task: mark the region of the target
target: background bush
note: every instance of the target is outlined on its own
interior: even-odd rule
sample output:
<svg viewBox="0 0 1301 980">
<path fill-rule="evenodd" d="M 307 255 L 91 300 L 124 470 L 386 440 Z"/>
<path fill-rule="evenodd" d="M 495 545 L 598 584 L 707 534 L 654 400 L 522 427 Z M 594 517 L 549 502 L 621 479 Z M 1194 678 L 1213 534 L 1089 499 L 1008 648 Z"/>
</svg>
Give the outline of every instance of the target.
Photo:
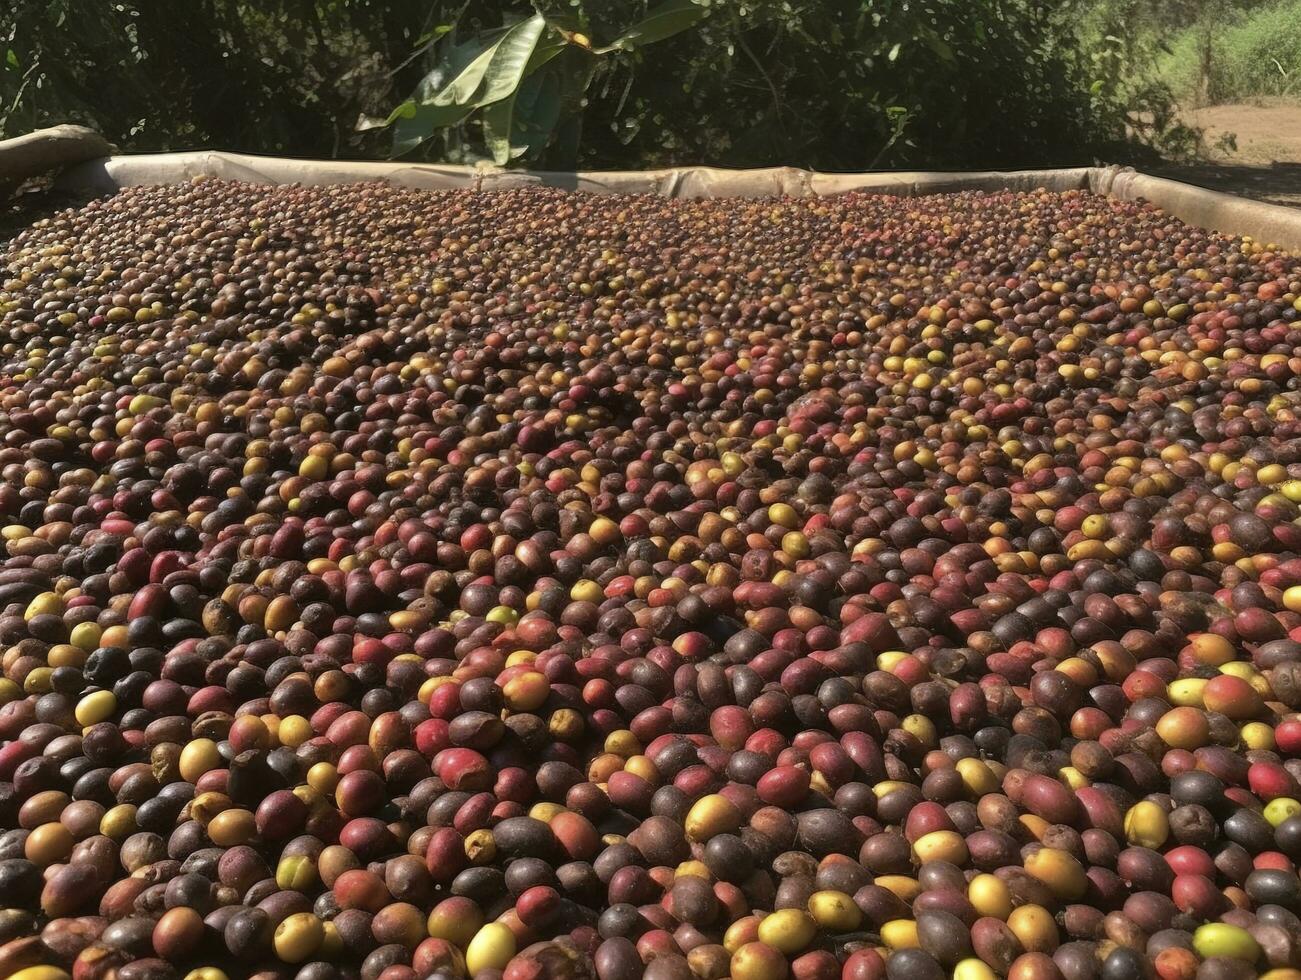
<svg viewBox="0 0 1301 980">
<path fill-rule="evenodd" d="M 696 0 L 707 14 L 683 33 L 645 49 L 616 52 L 585 68 L 579 51 L 572 67 L 589 81 L 553 140 L 529 149 L 520 162 L 549 167 L 642 167 L 701 162 L 730 166 L 791 165 L 831 170 L 910 166 L 961 169 L 1079 164 L 1133 158 L 1152 146 L 1181 153 L 1190 147 L 1189 134 L 1174 122 L 1170 93 L 1160 80 L 1133 70 L 1135 46 L 1100 43 L 1076 27 L 1098 3 L 1076 0 Z M 647 14 L 647 0 L 459 0 L 188 0 L 166 4 L 139 0 L 21 0 L 0 15 L 0 137 L 64 120 L 90 124 L 126 150 L 163 150 L 199 147 L 319 157 L 387 157 L 394 144 L 385 130 L 356 131 L 358 119 L 387 115 L 438 63 L 450 38 L 469 38 L 538 12 L 580 29 L 598 46 Z M 411 156 L 463 161 L 486 155 L 480 122 L 473 117 L 420 143 Z"/>
<path fill-rule="evenodd" d="M 1157 62 L 1158 73 L 1180 101 L 1190 104 L 1242 101 L 1258 98 L 1301 98 L 1301 0 L 1281 0 L 1275 3 L 1228 10 L 1214 21 L 1201 20 L 1176 32 Z"/>
</svg>

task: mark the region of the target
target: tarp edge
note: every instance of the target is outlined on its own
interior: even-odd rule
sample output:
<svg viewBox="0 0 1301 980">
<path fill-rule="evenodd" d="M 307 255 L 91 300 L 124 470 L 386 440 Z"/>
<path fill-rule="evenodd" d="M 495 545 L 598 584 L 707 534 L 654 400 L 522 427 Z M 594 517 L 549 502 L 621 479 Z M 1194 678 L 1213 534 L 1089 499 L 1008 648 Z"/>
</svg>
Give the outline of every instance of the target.
<svg viewBox="0 0 1301 980">
<path fill-rule="evenodd" d="M 115 148 L 93 130 L 83 126 L 67 124 L 47 128 L 0 141 L 0 183 L 15 183 L 56 170 L 62 171 L 71 166 L 113 153 Z"/>
<path fill-rule="evenodd" d="M 316 185 L 377 180 L 415 188 L 497 190 L 525 186 L 547 186 L 597 193 L 647 193 L 673 197 L 747 197 L 828 195 L 852 191 L 910 196 L 965 191 L 1031 190 L 1040 187 L 1055 191 L 1083 189 L 1125 200 L 1145 199 L 1184 222 L 1286 248 L 1301 249 L 1301 210 L 1258 202 L 1135 171 L 1128 167 L 1108 166 L 1019 171 L 822 173 L 786 167 L 751 170 L 692 167 L 639 171 L 554 172 L 507 170 L 490 166 L 462 166 L 393 162 L 303 160 L 211 151 L 108 156 L 71 166 L 58 180 L 62 188 L 108 192 L 126 186 L 180 182 L 206 176 L 274 184 L 293 183 Z"/>
</svg>

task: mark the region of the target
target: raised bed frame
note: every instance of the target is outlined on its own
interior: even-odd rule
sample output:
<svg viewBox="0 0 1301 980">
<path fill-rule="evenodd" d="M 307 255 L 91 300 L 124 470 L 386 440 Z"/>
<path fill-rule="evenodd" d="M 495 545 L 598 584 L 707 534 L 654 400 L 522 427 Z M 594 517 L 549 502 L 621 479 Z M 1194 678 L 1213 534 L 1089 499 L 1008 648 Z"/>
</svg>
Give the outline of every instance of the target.
<svg viewBox="0 0 1301 980">
<path fill-rule="evenodd" d="M 101 137 L 80 127 L 63 126 L 0 143 L 0 178 L 60 169 L 58 184 L 63 188 L 107 193 L 125 186 L 181 182 L 204 176 L 273 184 L 296 183 L 318 185 L 377 180 L 414 188 L 496 190 L 538 185 L 595 193 L 652 193 L 670 197 L 745 197 L 826 195 L 852 191 L 910 196 L 970 190 L 1082 189 L 1124 200 L 1145 199 L 1185 222 L 1283 248 L 1301 250 L 1301 210 L 1262 203 L 1117 166 L 996 172 L 884 172 L 833 174 L 786 168 L 740 170 L 694 167 L 639 171 L 559 172 L 508 170 L 495 167 L 383 162 L 301 160 L 215 151 L 114 155 Z"/>
</svg>

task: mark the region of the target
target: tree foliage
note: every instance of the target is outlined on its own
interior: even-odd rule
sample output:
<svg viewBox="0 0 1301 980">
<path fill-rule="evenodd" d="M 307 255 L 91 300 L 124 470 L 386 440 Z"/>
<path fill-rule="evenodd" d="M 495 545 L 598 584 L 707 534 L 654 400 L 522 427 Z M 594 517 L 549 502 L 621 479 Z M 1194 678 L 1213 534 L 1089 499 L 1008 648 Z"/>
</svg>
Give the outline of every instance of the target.
<svg viewBox="0 0 1301 980">
<path fill-rule="evenodd" d="M 304 156 L 433 159 L 463 162 L 481 159 L 554 168 L 636 168 L 699 162 L 728 166 L 790 165 L 838 171 L 905 166 L 963 169 L 1071 164 L 1133 157 L 1137 141 L 1164 139 L 1171 124 L 1168 94 L 1160 86 L 1140 87 L 1069 27 L 1076 0 L 534 0 L 94 0 L 21 0 L 0 18 L 0 137 L 59 121 L 86 122 L 126 149 L 217 148 Z"/>
<path fill-rule="evenodd" d="M 345 156 L 362 148 L 352 129 L 359 111 L 376 111 L 391 98 L 390 68 L 403 60 L 415 45 L 430 4 L 419 0 L 186 0 L 16 0 L 11 10 L 0 10 L 0 52 L 7 60 L 0 78 L 0 133 L 11 135 L 55 122 L 71 121 L 93 125 L 118 145 L 135 150 L 186 149 L 202 146 L 266 153 Z"/>
</svg>

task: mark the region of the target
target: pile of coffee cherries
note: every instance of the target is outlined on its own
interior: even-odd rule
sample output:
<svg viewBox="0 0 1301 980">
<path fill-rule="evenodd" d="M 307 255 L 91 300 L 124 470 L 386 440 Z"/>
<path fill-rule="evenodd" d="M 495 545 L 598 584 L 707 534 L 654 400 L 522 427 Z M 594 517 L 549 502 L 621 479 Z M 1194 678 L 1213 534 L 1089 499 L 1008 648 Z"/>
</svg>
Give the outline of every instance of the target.
<svg viewBox="0 0 1301 980">
<path fill-rule="evenodd" d="M 204 180 L 126 191 L 38 220 L 0 248 L 0 977 L 16 980 L 1105 980 L 1299 980 L 1301 963 L 1301 258 L 1272 246 L 1189 227 L 1150 206 L 1073 192 L 692 201 L 549 190 L 423 192 L 373 184 L 275 187 Z"/>
</svg>

